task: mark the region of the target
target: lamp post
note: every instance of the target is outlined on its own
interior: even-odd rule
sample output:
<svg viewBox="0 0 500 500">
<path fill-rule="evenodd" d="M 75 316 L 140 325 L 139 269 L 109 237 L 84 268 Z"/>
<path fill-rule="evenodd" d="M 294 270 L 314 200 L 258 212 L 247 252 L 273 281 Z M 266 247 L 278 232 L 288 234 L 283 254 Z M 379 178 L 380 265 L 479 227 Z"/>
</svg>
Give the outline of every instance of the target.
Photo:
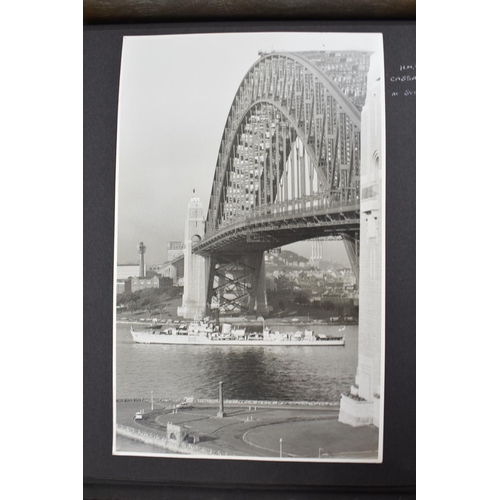
<svg viewBox="0 0 500 500">
<path fill-rule="evenodd" d="M 151 391 L 151 411 L 153 411 L 153 391 Z"/>
<path fill-rule="evenodd" d="M 226 416 L 224 411 L 223 392 L 223 383 L 221 380 L 219 383 L 219 410 L 217 416 L 217 417 L 222 418 Z"/>
<path fill-rule="evenodd" d="M 282 438 L 280 438 L 280 458 L 282 458 Z"/>
</svg>

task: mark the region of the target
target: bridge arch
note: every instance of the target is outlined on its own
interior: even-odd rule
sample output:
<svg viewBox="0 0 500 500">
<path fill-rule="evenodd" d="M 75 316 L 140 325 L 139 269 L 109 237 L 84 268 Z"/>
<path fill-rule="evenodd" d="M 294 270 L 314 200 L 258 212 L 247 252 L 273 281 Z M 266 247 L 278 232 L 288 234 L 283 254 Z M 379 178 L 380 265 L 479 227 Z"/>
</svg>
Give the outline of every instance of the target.
<svg viewBox="0 0 500 500">
<path fill-rule="evenodd" d="M 364 52 L 334 53 L 309 52 L 305 53 L 278 53 L 264 54 L 249 70 L 241 82 L 230 109 L 221 140 L 208 211 L 206 229 L 207 233 L 216 232 L 220 227 L 242 219 L 263 201 L 267 204 L 274 204 L 277 184 L 284 184 L 283 176 L 287 173 L 293 147 L 299 145 L 309 166 L 311 178 L 315 174 L 318 179 L 317 192 L 347 202 L 359 199 L 360 128 L 360 111 L 366 95 L 366 76 L 369 66 L 369 54 Z M 307 193 L 296 188 L 291 195 L 300 198 Z M 346 69 L 350 63 L 350 78 Z M 354 65 L 359 71 L 351 73 Z"/>
<path fill-rule="evenodd" d="M 233 100 L 223 131 L 217 159 L 203 238 L 192 246 L 192 252 L 205 258 L 206 286 L 200 305 L 215 309 L 224 314 L 250 314 L 265 315 L 267 310 L 264 252 L 272 248 L 311 238 L 339 238 L 343 240 L 354 271 L 358 275 L 359 259 L 361 133 L 361 113 L 367 93 L 367 77 L 370 61 L 370 52 L 341 52 L 273 53 L 262 55 L 243 78 Z"/>
</svg>

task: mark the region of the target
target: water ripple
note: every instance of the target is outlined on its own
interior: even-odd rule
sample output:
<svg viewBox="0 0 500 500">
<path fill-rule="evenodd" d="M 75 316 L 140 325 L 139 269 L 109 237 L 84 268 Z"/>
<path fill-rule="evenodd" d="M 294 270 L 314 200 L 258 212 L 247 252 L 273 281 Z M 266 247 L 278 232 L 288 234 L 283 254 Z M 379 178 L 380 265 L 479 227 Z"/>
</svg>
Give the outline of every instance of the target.
<svg viewBox="0 0 500 500">
<path fill-rule="evenodd" d="M 155 397 L 181 398 L 187 396 L 198 398 L 218 398 L 218 381 L 223 381 L 225 398 L 231 399 L 325 401 L 339 401 L 341 392 L 346 392 L 354 382 L 357 362 L 357 326 L 348 327 L 342 332 L 346 339 L 346 347 L 303 347 L 265 346 L 255 347 L 160 345 L 134 344 L 127 325 L 117 325 L 116 376 L 116 397 L 149 397 L 152 390 Z M 316 333 L 331 333 L 328 326 L 315 326 Z"/>
</svg>

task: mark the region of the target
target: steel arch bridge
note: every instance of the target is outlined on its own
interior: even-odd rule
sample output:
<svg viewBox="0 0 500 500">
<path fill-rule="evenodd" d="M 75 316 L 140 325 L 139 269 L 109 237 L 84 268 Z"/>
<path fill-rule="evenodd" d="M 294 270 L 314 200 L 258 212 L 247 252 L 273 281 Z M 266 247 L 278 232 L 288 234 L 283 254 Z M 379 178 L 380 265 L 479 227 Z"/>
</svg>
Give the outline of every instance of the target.
<svg viewBox="0 0 500 500">
<path fill-rule="evenodd" d="M 298 53 L 264 53 L 245 75 L 237 91 L 229 112 L 222 136 L 211 193 L 204 238 L 193 248 L 193 252 L 207 258 L 207 306 L 216 296 L 222 313 L 265 313 L 265 276 L 263 262 L 263 251 L 300 240 L 329 236 L 343 239 L 353 268 L 358 277 L 359 243 L 361 135 L 361 110 L 365 101 L 370 52 L 302 52 Z"/>
</svg>

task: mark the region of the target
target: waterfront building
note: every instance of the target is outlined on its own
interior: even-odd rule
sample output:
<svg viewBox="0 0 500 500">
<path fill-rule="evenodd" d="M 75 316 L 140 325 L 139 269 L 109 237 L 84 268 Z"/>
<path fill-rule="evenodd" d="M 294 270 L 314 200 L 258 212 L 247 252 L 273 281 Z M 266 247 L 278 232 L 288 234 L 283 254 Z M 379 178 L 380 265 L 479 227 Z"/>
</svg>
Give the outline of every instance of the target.
<svg viewBox="0 0 500 500">
<path fill-rule="evenodd" d="M 184 254 L 184 243 L 180 241 L 172 241 L 167 243 L 167 262 L 170 262 Z"/>
<path fill-rule="evenodd" d="M 152 267 L 151 270 L 160 276 L 166 278 L 171 278 L 175 284 L 177 283 L 179 274 L 178 267 L 168 262 L 163 264 Z"/>
<path fill-rule="evenodd" d="M 163 288 L 173 283 L 171 279 L 165 278 L 155 275 L 156 276 L 144 277 L 135 277 L 130 279 L 131 284 L 130 289 L 131 292 L 135 292 L 141 290 L 151 288 Z"/>
<path fill-rule="evenodd" d="M 131 290 L 131 279 L 117 279 L 116 282 L 116 294 L 118 295 L 126 292 L 130 292 Z"/>
</svg>

